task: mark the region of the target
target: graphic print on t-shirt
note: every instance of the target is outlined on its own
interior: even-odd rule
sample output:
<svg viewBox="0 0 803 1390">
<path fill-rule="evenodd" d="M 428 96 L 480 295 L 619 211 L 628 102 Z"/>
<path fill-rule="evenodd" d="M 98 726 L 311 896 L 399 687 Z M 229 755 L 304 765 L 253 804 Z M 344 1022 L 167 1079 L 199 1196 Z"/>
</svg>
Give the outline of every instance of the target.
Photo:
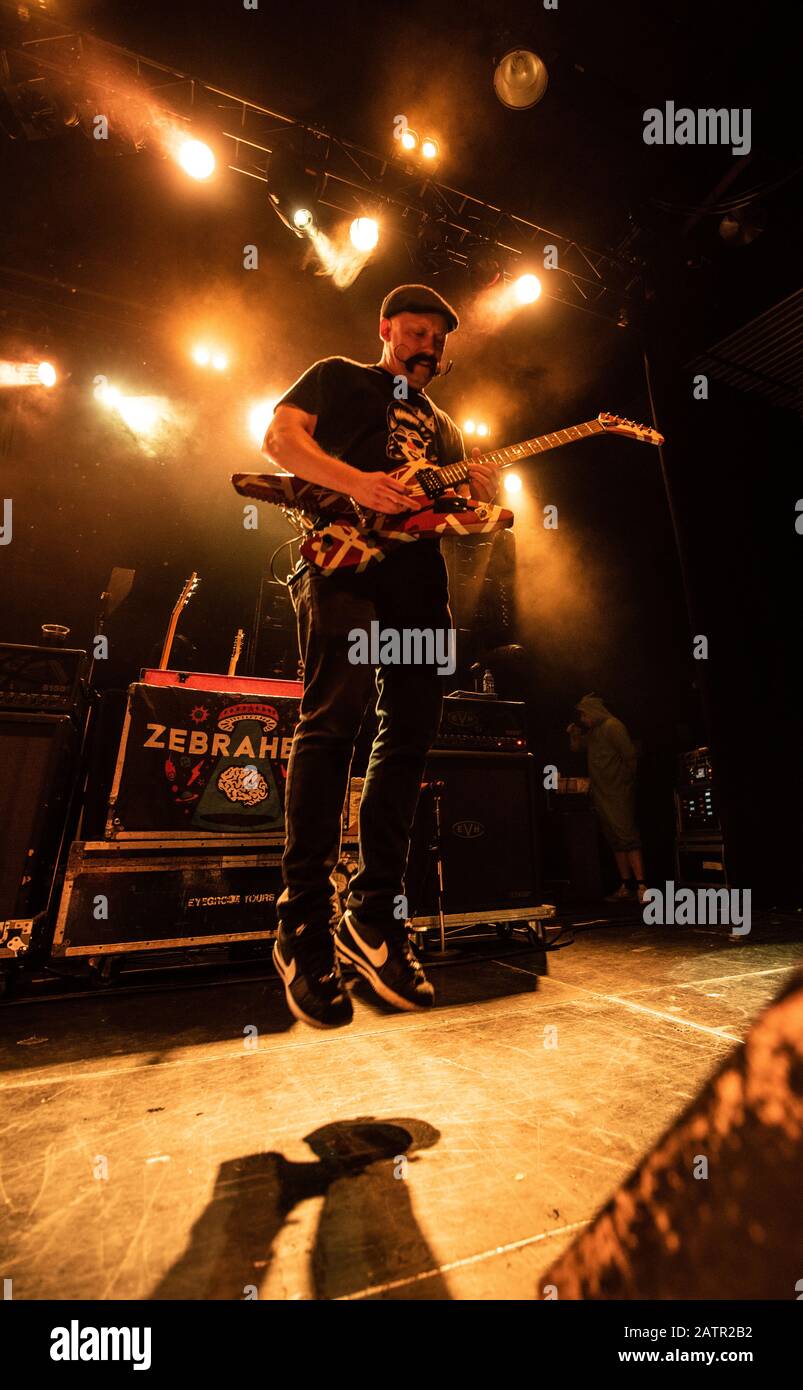
<svg viewBox="0 0 803 1390">
<path fill-rule="evenodd" d="M 419 464 L 425 463 L 436 464 L 439 458 L 434 413 L 411 403 L 393 400 L 388 406 L 387 417 L 388 429 L 387 456 L 396 463 Z"/>
</svg>

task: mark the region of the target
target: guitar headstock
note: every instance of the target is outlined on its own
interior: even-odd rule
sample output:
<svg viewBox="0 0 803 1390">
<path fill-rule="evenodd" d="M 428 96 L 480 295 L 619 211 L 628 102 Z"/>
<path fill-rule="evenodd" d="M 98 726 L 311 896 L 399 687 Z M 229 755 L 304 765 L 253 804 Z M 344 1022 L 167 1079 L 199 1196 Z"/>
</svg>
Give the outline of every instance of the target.
<svg viewBox="0 0 803 1390">
<path fill-rule="evenodd" d="M 180 611 L 189 601 L 195 592 L 201 581 L 199 575 L 194 570 L 185 583 L 176 606 L 176 611 Z"/>
<path fill-rule="evenodd" d="M 652 428 L 602 411 L 597 418 L 605 431 L 657 446 L 664 443 L 664 436 Z"/>
</svg>

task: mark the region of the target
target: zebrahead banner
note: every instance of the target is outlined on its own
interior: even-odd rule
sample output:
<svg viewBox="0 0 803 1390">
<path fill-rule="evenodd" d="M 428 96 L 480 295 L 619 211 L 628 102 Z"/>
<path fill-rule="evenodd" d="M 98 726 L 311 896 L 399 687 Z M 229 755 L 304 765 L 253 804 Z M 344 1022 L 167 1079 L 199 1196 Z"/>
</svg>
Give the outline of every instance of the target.
<svg viewBox="0 0 803 1390">
<path fill-rule="evenodd" d="M 259 833 L 284 830 L 284 786 L 299 704 L 297 699 L 282 697 L 135 684 L 130 687 L 126 722 L 112 793 L 107 830 L 109 839 L 141 832 Z"/>
</svg>

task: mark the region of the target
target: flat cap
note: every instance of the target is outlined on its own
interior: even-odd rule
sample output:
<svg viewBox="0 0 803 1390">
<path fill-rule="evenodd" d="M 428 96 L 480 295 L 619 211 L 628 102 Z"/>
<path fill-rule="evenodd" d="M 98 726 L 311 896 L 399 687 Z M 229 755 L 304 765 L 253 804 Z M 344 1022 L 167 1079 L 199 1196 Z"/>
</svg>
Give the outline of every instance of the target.
<svg viewBox="0 0 803 1390">
<path fill-rule="evenodd" d="M 459 321 L 457 314 L 451 305 L 435 291 L 426 285 L 412 284 L 397 287 L 386 296 L 382 303 L 380 313 L 382 318 L 389 318 L 401 312 L 438 312 L 446 318 L 448 332 L 458 329 Z"/>
</svg>

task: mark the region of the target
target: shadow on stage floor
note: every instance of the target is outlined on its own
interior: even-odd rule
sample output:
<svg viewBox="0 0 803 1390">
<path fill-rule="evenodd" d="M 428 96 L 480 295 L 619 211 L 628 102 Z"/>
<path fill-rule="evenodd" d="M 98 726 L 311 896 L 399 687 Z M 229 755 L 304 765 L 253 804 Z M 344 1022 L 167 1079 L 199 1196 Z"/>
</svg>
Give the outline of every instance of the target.
<svg viewBox="0 0 803 1390">
<path fill-rule="evenodd" d="M 539 1282 L 733 1050 L 783 985 L 803 954 L 803 924 L 796 918 L 766 917 L 737 942 L 724 929 L 648 928 L 631 912 L 607 919 L 576 913 L 572 944 L 545 954 L 523 942 L 482 941 L 456 963 L 431 966 L 438 1004 L 430 1014 L 396 1014 L 356 989 L 354 1022 L 329 1034 L 290 1021 L 279 984 L 265 965 L 227 977 L 182 976 L 94 996 L 19 1003 L 2 1008 L 3 1152 L 0 1237 L 15 1298 L 242 1299 L 534 1299 L 542 1296 Z"/>
</svg>

